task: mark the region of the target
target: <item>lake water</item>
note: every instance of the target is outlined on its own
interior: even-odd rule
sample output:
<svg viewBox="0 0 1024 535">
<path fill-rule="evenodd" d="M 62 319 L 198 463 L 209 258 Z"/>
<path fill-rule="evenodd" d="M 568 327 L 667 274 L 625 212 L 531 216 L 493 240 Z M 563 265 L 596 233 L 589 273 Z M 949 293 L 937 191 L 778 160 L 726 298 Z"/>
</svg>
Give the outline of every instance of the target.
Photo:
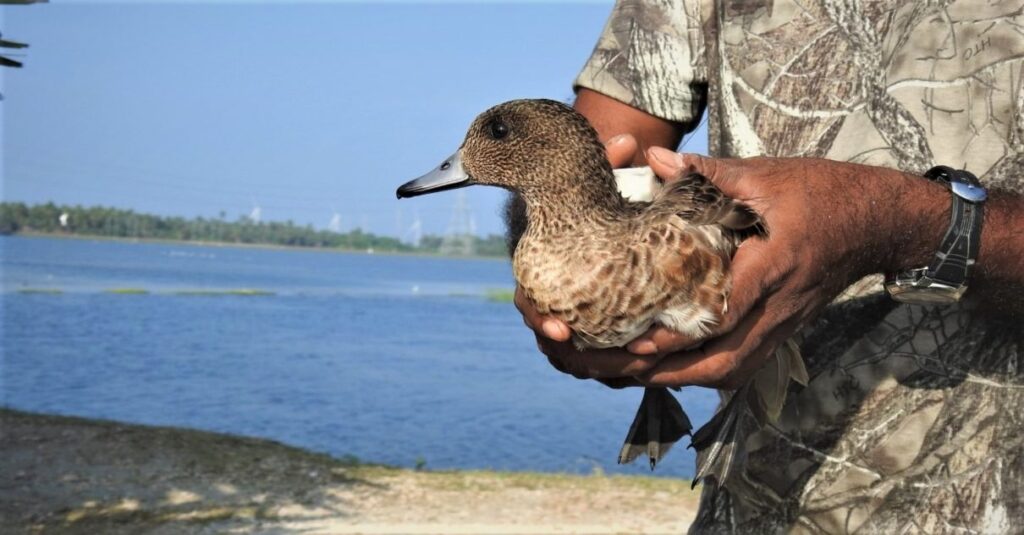
<svg viewBox="0 0 1024 535">
<path fill-rule="evenodd" d="M 580 472 L 601 468 L 609 472 L 650 473 L 644 462 L 620 468 L 614 462 L 640 398 L 640 389 L 614 391 L 592 381 L 580 381 L 551 369 L 511 304 L 487 301 L 486 290 L 513 286 L 508 262 L 265 249 L 2 236 L 2 332 L 0 336 L 0 404 L 17 409 L 151 424 L 181 426 L 269 438 L 309 449 L 402 466 L 425 461 L 428 468 L 472 468 Z M 689 387 L 678 395 L 696 427 L 709 419 L 718 400 L 714 391 Z M 693 474 L 693 452 L 679 446 L 654 473 L 687 477 Z M 275 292 L 269 296 L 181 295 L 181 291 L 243 288 Z M 109 293 L 114 288 L 141 288 L 150 292 L 141 296 Z M 29 293 L 33 289 L 55 289 L 61 293 Z"/>
</svg>

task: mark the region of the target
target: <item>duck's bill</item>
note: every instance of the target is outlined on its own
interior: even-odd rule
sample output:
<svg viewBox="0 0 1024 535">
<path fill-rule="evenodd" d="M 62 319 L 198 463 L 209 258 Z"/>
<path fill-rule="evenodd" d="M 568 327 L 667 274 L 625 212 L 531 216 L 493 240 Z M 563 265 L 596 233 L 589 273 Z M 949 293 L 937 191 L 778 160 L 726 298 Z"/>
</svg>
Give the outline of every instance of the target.
<svg viewBox="0 0 1024 535">
<path fill-rule="evenodd" d="M 459 153 L 457 152 L 430 172 L 399 187 L 396 193 L 398 198 L 405 198 L 467 186 L 473 183 L 472 179 L 463 167 Z"/>
</svg>

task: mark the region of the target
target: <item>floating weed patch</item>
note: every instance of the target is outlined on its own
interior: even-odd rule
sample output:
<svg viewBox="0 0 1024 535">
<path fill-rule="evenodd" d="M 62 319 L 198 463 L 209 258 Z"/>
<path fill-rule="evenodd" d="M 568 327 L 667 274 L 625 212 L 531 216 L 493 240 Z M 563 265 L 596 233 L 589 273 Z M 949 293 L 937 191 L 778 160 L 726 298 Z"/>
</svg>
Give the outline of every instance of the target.
<svg viewBox="0 0 1024 535">
<path fill-rule="evenodd" d="M 230 290 L 226 293 L 229 295 L 254 296 L 270 296 L 275 295 L 275 292 L 265 290 L 255 289 L 239 289 L 235 290 Z"/>
<path fill-rule="evenodd" d="M 19 288 L 17 293 L 28 294 L 37 294 L 54 295 L 58 295 L 63 294 L 63 290 L 56 288 Z"/>
<path fill-rule="evenodd" d="M 105 290 L 105 293 L 111 294 L 122 295 L 144 295 L 149 293 L 148 290 L 141 288 L 113 288 Z"/>
<path fill-rule="evenodd" d="M 490 289 L 485 292 L 485 296 L 488 301 L 507 303 L 513 302 L 515 294 L 513 290 L 503 289 Z"/>
<path fill-rule="evenodd" d="M 274 292 L 265 290 L 244 288 L 240 289 L 214 290 L 183 290 L 172 292 L 173 295 L 190 296 L 271 296 L 276 294 Z"/>
</svg>

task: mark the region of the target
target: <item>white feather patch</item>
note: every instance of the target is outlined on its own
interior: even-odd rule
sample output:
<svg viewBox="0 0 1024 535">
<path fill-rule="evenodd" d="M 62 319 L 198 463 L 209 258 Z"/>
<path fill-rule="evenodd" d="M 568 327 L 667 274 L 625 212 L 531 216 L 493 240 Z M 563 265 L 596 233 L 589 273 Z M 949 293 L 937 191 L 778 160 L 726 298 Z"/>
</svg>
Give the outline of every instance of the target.
<svg viewBox="0 0 1024 535">
<path fill-rule="evenodd" d="M 657 317 L 656 321 L 666 327 L 692 338 L 701 338 L 709 334 L 711 329 L 718 321 L 718 315 L 707 309 L 692 303 L 662 311 Z"/>
<path fill-rule="evenodd" d="M 650 166 L 639 167 L 617 169 L 613 170 L 618 190 L 623 197 L 630 202 L 651 202 L 657 192 L 663 188 Z"/>
</svg>

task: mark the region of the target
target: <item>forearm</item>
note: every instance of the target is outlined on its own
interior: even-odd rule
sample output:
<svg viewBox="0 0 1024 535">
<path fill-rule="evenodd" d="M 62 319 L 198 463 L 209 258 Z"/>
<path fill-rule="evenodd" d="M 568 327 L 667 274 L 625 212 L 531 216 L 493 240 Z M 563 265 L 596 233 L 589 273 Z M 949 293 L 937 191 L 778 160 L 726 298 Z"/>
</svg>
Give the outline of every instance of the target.
<svg viewBox="0 0 1024 535">
<path fill-rule="evenodd" d="M 653 146 L 675 148 L 680 142 L 684 134 L 692 130 L 695 125 L 686 125 L 661 119 L 602 94 L 586 88 L 579 88 L 574 108 L 587 118 L 597 131 L 601 141 L 605 142 L 617 135 L 626 133 L 634 135 L 640 147 L 633 161 L 633 165 L 644 165 L 646 149 Z"/>
</svg>

